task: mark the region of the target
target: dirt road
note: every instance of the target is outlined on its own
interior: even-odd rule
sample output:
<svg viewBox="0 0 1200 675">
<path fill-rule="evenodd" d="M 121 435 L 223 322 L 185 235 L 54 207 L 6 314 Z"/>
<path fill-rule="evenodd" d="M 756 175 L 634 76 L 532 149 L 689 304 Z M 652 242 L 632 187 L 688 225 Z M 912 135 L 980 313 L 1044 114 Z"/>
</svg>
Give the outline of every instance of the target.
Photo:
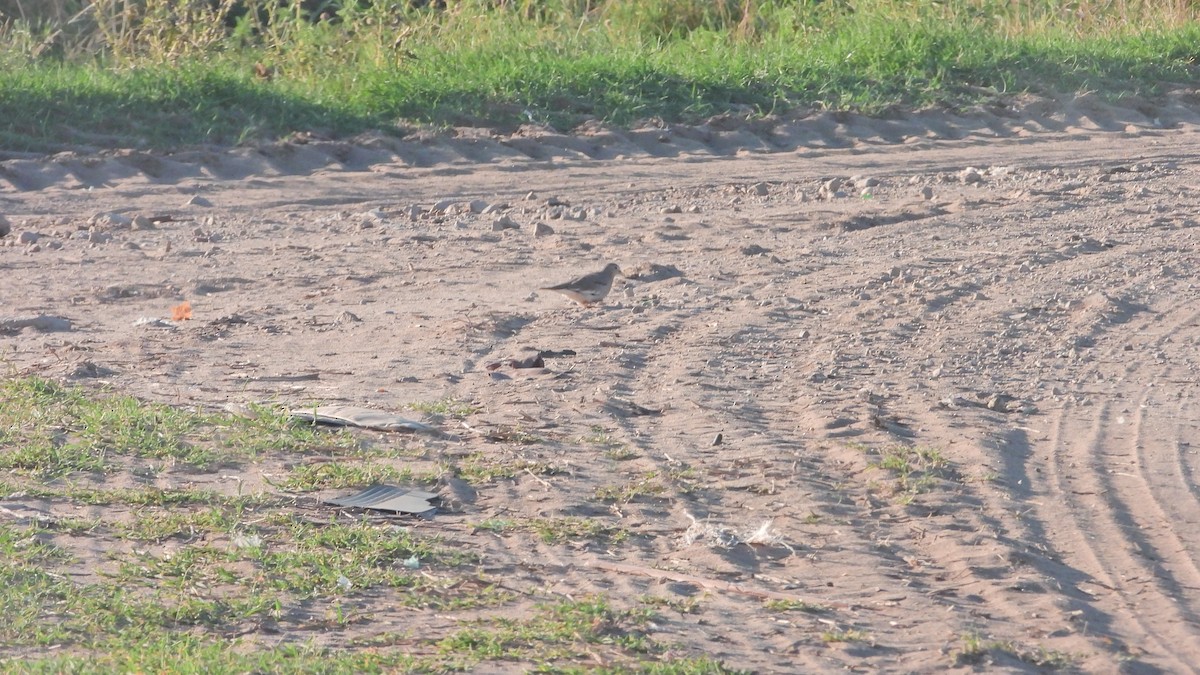
<svg viewBox="0 0 1200 675">
<path fill-rule="evenodd" d="M 549 545 L 523 530 L 463 537 L 512 586 L 548 594 L 697 599 L 698 612 L 663 612 L 655 640 L 759 671 L 970 669 L 987 662 L 1016 671 L 1063 666 L 1094 672 L 1191 672 L 1200 661 L 1200 451 L 1198 253 L 1200 119 L 1178 106 L 1144 114 L 1082 102 L 1064 111 L 956 118 L 931 114 L 884 122 L 828 115 L 765 129 L 743 125 L 595 133 L 323 142 L 156 157 L 136 153 L 9 160 L 0 165 L 0 210 L 14 226 L 0 250 L 0 318 L 43 313 L 68 318 L 69 332 L 25 330 L 0 336 L 5 367 L 114 389 L 174 405 L 212 407 L 248 401 L 298 405 L 335 401 L 403 412 L 407 403 L 453 398 L 482 408 L 464 420 L 435 420 L 459 440 L 429 441 L 441 456 L 507 457 L 554 464 L 560 471 L 480 483 L 476 502 L 437 519 L 448 526 L 499 517 L 581 516 L 603 519 L 631 534 L 621 546 Z M 539 289 L 612 262 L 627 272 L 599 308 L 583 309 Z M 169 329 L 134 325 L 141 317 L 165 317 L 186 298 L 194 317 Z M 772 597 L 822 604 L 824 612 L 768 612 Z M 548 350 L 545 370 L 487 366 Z"/>
</svg>

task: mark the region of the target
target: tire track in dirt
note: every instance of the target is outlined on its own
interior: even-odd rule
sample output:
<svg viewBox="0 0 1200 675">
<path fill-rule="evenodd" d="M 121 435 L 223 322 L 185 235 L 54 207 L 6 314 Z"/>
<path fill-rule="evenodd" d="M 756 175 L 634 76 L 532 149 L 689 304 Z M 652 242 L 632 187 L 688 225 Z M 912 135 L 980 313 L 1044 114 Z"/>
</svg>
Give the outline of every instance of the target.
<svg viewBox="0 0 1200 675">
<path fill-rule="evenodd" d="M 708 633 L 709 656 L 736 660 L 740 666 L 767 672 L 785 667 L 829 667 L 828 658 L 812 651 L 831 616 L 801 615 L 749 633 L 713 632 L 704 618 L 712 613 L 749 619 L 764 612 L 761 598 L 713 591 L 686 583 L 657 582 L 642 577 L 593 571 L 580 561 L 595 556 L 657 568 L 676 569 L 716 580 L 729 580 L 770 591 L 787 588 L 769 569 L 772 558 L 787 553 L 778 549 L 760 560 L 754 551 L 707 551 L 708 541 L 689 547 L 682 542 L 691 515 L 704 522 L 735 525 L 734 508 L 724 503 L 709 486 L 692 487 L 679 474 L 706 462 L 701 452 L 661 452 L 665 438 L 682 432 L 711 439 L 711 433 L 670 425 L 672 405 L 707 405 L 722 416 L 722 430 L 759 420 L 745 436 L 766 434 L 768 423 L 748 401 L 739 409 L 719 411 L 715 407 L 728 400 L 725 390 L 692 392 L 685 398 L 667 395 L 664 384 L 672 381 L 663 372 L 681 375 L 705 364 L 664 358 L 689 353 L 738 357 L 728 350 L 731 339 L 714 330 L 703 317 L 713 315 L 717 303 L 709 300 L 638 317 L 602 342 L 593 367 L 580 372 L 582 379 L 569 392 L 584 392 L 584 422 L 599 422 L 614 438 L 637 449 L 638 457 L 622 462 L 618 473 L 635 484 L 639 476 L 655 474 L 666 487 L 665 493 L 612 501 L 608 508 L 591 495 L 608 484 L 598 483 L 596 477 L 613 474 L 603 453 L 586 448 L 573 448 L 580 443 L 570 432 L 563 442 L 580 471 L 570 479 L 549 477 L 547 490 L 572 490 L 576 516 L 596 517 L 631 531 L 631 540 L 607 548 L 587 542 L 561 547 L 513 548 L 513 542 L 499 536 L 490 546 L 490 559 L 515 562 L 528 568 L 530 578 L 542 575 L 541 592 L 568 597 L 601 589 L 613 597 L 631 600 L 654 596 L 686 606 L 691 599 L 699 602 L 694 614 L 674 614 L 664 607 L 652 636 L 659 641 L 671 640 L 673 634 Z M 504 488 L 506 502 L 525 502 L 513 509 L 547 517 L 530 497 L 529 486 Z M 625 408 L 628 402 L 656 403 L 669 403 L 662 415 L 648 415 Z M 553 315 L 539 328 L 545 335 L 567 334 Z M 821 602 L 806 590 L 787 590 L 791 595 Z M 756 453 L 760 466 L 772 465 L 763 447 Z M 663 361 L 673 362 L 666 370 L 657 366 Z M 855 620 L 838 614 L 838 622 Z"/>
<path fill-rule="evenodd" d="M 1197 522 L 1200 517 L 1200 507 L 1194 498 L 1195 487 L 1183 481 L 1161 481 L 1164 467 L 1168 472 L 1176 466 L 1177 450 L 1181 443 L 1179 419 L 1186 419 L 1192 407 L 1181 391 L 1180 401 L 1171 414 L 1161 415 L 1170 405 L 1155 395 L 1155 388 L 1146 388 L 1135 415 L 1134 434 L 1128 444 L 1133 456 L 1139 486 L 1126 501 L 1127 504 L 1144 504 L 1150 518 L 1140 519 L 1135 511 L 1130 514 L 1130 531 L 1149 533 L 1144 539 L 1161 541 L 1157 548 L 1165 553 L 1156 557 L 1163 574 L 1155 574 L 1179 602 L 1188 622 L 1200 627 L 1200 616 L 1193 602 L 1187 600 L 1185 590 L 1200 591 L 1200 569 L 1192 553 L 1200 542 L 1194 533 L 1176 526 Z M 1151 412 L 1174 422 L 1160 425 L 1146 424 Z M 1178 372 L 1173 368 L 1162 371 L 1163 379 L 1169 379 Z"/>
<path fill-rule="evenodd" d="M 1047 617 L 1059 617 L 1064 625 L 1079 624 L 1074 609 L 1083 601 L 1083 595 L 1068 588 L 1061 594 L 1024 592 L 1025 581 L 1016 581 L 1011 588 L 1003 588 L 1000 583 L 1007 579 L 1019 579 L 1021 565 L 1032 565 L 1048 583 L 1033 583 L 1031 587 L 1052 590 L 1056 579 L 1071 579 L 1073 575 L 1045 548 L 1044 522 L 1013 511 L 1012 498 L 1002 495 L 992 496 L 988 491 L 962 489 L 955 497 L 958 507 L 954 513 L 954 525 L 975 524 L 966 528 L 981 533 L 991 533 L 997 545 L 979 546 L 990 537 L 964 538 L 964 545 L 947 549 L 944 543 L 938 545 L 939 552 L 923 548 L 919 542 L 905 541 L 902 534 L 894 534 L 892 540 L 909 546 L 911 550 L 925 550 L 935 568 L 941 566 L 949 571 L 952 579 L 967 579 L 966 584 L 942 584 L 941 588 L 947 590 L 972 589 L 986 597 L 988 614 L 1007 616 L 1011 622 L 1027 622 L 1031 615 L 1045 626 Z M 968 271 L 966 283 L 958 282 L 950 292 L 941 292 L 954 275 L 917 273 L 918 281 L 926 282 L 926 313 L 959 314 L 952 322 L 984 326 L 991 322 L 991 318 L 979 316 L 970 303 L 963 305 L 962 300 L 972 298 L 977 301 L 976 292 L 993 297 L 1020 297 L 1024 280 L 1002 282 L 1001 277 L 985 278 Z M 1066 285 L 1044 289 L 1047 295 L 1053 290 L 1066 291 L 1069 298 L 1072 285 L 1090 286 L 1096 269 L 1113 265 L 1121 253 L 1110 253 L 1099 258 L 1082 254 L 1094 252 L 1085 241 L 1038 259 L 1038 264 L 1064 266 L 1075 275 Z M 1030 446 L 1023 432 L 1014 429 L 1003 442 L 984 455 L 1001 456 Z M 1005 476 L 1015 476 L 1017 484 L 1028 484 L 1031 474 L 1023 469 L 1005 471 Z M 1010 264 L 1011 254 L 1005 255 L 1002 250 L 990 258 L 993 269 Z M 872 315 L 874 305 L 868 302 L 860 314 L 864 320 L 879 326 L 881 317 Z M 1012 358 L 1024 356 L 1019 351 L 996 362 L 995 367 L 1013 369 Z M 1086 330 L 1085 336 L 1095 339 L 1104 336 L 1104 326 L 1096 325 Z M 1109 651 L 1112 646 L 1102 637 L 1091 640 L 1098 650 Z M 987 557 L 995 555 L 1001 559 L 1002 565 L 1017 569 L 1013 572 L 996 567 L 995 560 L 985 565 Z M 1003 329 L 996 331 L 1011 341 L 1041 336 L 1011 335 Z M 1122 301 L 1105 301 L 1121 312 L 1133 311 Z M 928 413 L 917 413 L 911 427 L 922 427 L 921 419 L 929 419 Z M 1053 277 L 1072 276 L 1070 271 L 1062 270 L 1048 275 Z M 1013 326 L 1006 318 L 998 321 L 1000 329 Z M 967 505 L 975 503 L 985 505 L 977 512 Z M 1005 418 L 1004 414 L 986 413 L 998 420 Z M 974 612 L 969 603 L 959 602 L 960 606 Z M 1016 255 L 1026 258 L 1035 248 Z M 896 335 L 899 340 L 918 337 Z M 1019 487 L 1013 493 L 1019 495 L 1023 489 Z M 1103 304 L 1100 309 L 1107 311 L 1109 305 Z M 1035 231 L 1024 236 L 1043 234 Z"/>
<path fill-rule="evenodd" d="M 1062 502 L 1042 509 L 1048 537 L 1072 567 L 1083 571 L 1090 579 L 1083 582 L 1110 591 L 1115 597 L 1109 599 L 1099 593 L 1079 588 L 1094 599 L 1090 604 L 1100 608 L 1114 633 L 1122 642 L 1121 649 L 1156 659 L 1167 659 L 1171 670 L 1187 669 L 1191 660 L 1179 656 L 1174 645 L 1184 636 L 1168 628 L 1173 623 L 1154 617 L 1165 613 L 1178 616 L 1175 609 L 1163 598 L 1150 597 L 1149 609 L 1145 599 L 1133 600 L 1125 590 L 1125 583 L 1132 580 L 1127 572 L 1141 568 L 1141 564 L 1114 542 L 1127 540 L 1125 529 L 1111 510 L 1128 510 L 1124 503 L 1112 498 L 1101 503 L 1097 500 L 1085 500 L 1080 497 L 1097 497 L 1108 489 L 1106 482 L 1091 473 L 1097 467 L 1088 465 L 1082 475 L 1066 475 L 1068 468 L 1079 468 L 1079 464 L 1066 459 L 1063 454 L 1086 455 L 1104 446 L 1106 404 L 1101 404 L 1102 412 L 1096 415 L 1091 427 L 1073 423 L 1066 414 L 1060 415 L 1049 440 L 1053 450 L 1049 481 L 1062 496 Z M 1083 435 L 1083 440 L 1073 443 L 1069 439 Z"/>
<path fill-rule="evenodd" d="M 1110 599 L 1088 592 L 1115 622 L 1113 627 L 1135 651 L 1142 644 L 1155 647 L 1146 655 L 1155 660 L 1167 660 L 1173 669 L 1191 670 L 1200 660 L 1196 610 L 1186 591 L 1200 589 L 1200 570 L 1173 528 L 1146 527 L 1153 521 L 1166 522 L 1162 492 L 1192 496 L 1195 488 L 1185 483 L 1151 486 L 1147 473 L 1152 468 L 1141 448 L 1167 441 L 1165 445 L 1178 447 L 1179 437 L 1148 439 L 1145 432 L 1154 402 L 1154 382 L 1169 378 L 1170 368 L 1153 368 L 1149 383 L 1137 397 L 1131 434 L 1122 433 L 1127 421 L 1119 414 L 1115 425 L 1112 411 L 1118 398 L 1096 401 L 1088 411 L 1069 401 L 1053 416 L 1046 467 L 1054 492 L 1062 497 L 1061 510 L 1052 505 L 1043 506 L 1041 519 L 1057 549 L 1097 579 L 1116 596 Z M 1162 320 L 1190 308 L 1190 303 L 1179 303 L 1157 316 L 1142 321 L 1084 373 L 1098 373 L 1119 354 L 1129 351 L 1141 354 L 1160 350 L 1185 328 L 1195 324 L 1200 314 L 1189 312 L 1167 323 Z M 1117 388 L 1148 366 L 1142 358 L 1127 361 L 1115 379 Z M 1136 473 L 1116 472 L 1106 459 L 1127 456 Z M 1195 522 L 1198 515 L 1193 497 L 1190 521 Z M 1126 589 L 1130 581 L 1145 586 L 1136 591 Z M 1168 571 L 1160 562 L 1165 559 L 1177 568 Z"/>
<path fill-rule="evenodd" d="M 1101 620 L 1100 635 L 1091 639 L 1102 652 L 1113 649 L 1105 634 L 1115 636 L 1113 629 L 1102 627 L 1111 625 L 1112 616 L 1093 612 L 1080 613 L 1078 608 L 1089 605 L 1082 594 L 1072 587 L 1072 580 L 1078 578 L 1071 565 L 1070 556 L 1063 557 L 1062 539 L 1047 535 L 1057 520 L 1054 506 L 1038 502 L 1045 495 L 1029 490 L 1030 481 L 1039 481 L 1040 463 L 1033 452 L 1029 433 L 1037 431 L 1017 424 L 999 435 L 995 442 L 984 442 L 984 457 L 1000 458 L 1006 467 L 1001 474 L 1011 495 L 986 490 L 977 492 L 987 506 L 977 514 L 964 513 L 965 518 L 979 520 L 981 532 L 994 532 L 996 540 L 1007 548 L 1006 556 L 1015 568 L 1018 563 L 1031 564 L 1053 586 L 1057 580 L 1059 594 L 1028 594 L 1011 598 L 998 586 L 984 593 L 990 603 L 999 602 L 1003 611 L 1016 619 L 1025 616 L 1041 617 L 1041 622 L 1050 617 L 1059 617 L 1065 625 L 1079 625 L 1081 621 L 1091 622 L 1083 627 L 1088 634 L 1095 633 L 1095 621 Z M 972 553 L 969 548 L 950 549 L 949 553 L 943 548 L 940 560 L 948 567 L 970 573 Z M 1013 510 L 1013 497 L 1038 507 L 1031 514 Z M 1139 326 L 1123 326 L 1118 330 L 1136 334 L 1155 323 L 1152 319 Z M 1102 338 L 1105 331 L 1100 323 L 1087 332 L 1092 338 Z M 985 286 L 980 290 L 1002 297 L 1011 293 Z M 1115 308 L 1125 311 L 1125 302 L 1106 301 Z M 1079 264 L 1097 267 L 1097 260 L 1085 258 Z M 979 412 L 1001 422 L 1006 415 Z M 1112 348 L 1112 353 L 1123 353 L 1125 342 Z M 985 589 L 994 586 L 976 577 L 974 584 L 984 584 Z M 1086 370 L 1075 377 L 1085 381 L 1090 371 Z M 928 414 L 917 413 L 917 420 L 930 418 Z M 1058 256 L 1057 262 L 1069 262 L 1070 258 Z M 1020 373 L 1021 365 L 1011 364 Z M 1061 596 L 1062 602 L 1053 599 Z"/>
<path fill-rule="evenodd" d="M 1195 457 L 1197 453 L 1191 441 L 1182 440 L 1185 427 L 1190 427 L 1189 437 L 1196 437 L 1197 431 L 1196 416 L 1190 413 L 1195 409 L 1194 399 L 1189 392 L 1183 392 L 1175 416 L 1174 436 L 1175 444 L 1174 451 L 1169 453 L 1169 457 L 1164 457 L 1165 453 L 1161 447 L 1148 447 L 1143 449 L 1148 464 L 1155 461 L 1170 464 L 1175 481 L 1168 481 L 1168 485 L 1177 483 L 1187 488 L 1187 492 L 1191 499 L 1186 502 L 1194 508 L 1200 503 L 1200 485 L 1197 481 L 1196 471 L 1185 458 L 1186 454 Z M 1168 502 L 1166 507 L 1173 512 L 1171 521 L 1193 526 L 1200 527 L 1200 522 L 1187 519 L 1188 513 L 1179 503 Z M 1200 541 L 1192 541 L 1191 550 L 1200 550 Z"/>
<path fill-rule="evenodd" d="M 789 390 L 801 376 L 796 366 L 814 346 L 804 337 L 817 319 L 796 321 L 776 313 L 793 309 L 774 295 L 789 290 L 778 285 L 779 275 L 730 264 L 732 279 L 724 283 L 727 290 L 714 292 L 715 300 L 676 315 L 676 322 L 667 334 L 656 330 L 637 366 L 623 369 L 621 390 L 630 394 L 675 391 L 672 404 L 707 408 L 708 426 L 697 428 L 693 416 L 672 416 L 670 409 L 660 417 L 618 419 L 621 435 L 645 450 L 639 466 L 664 475 L 688 467 L 708 479 L 697 491 L 676 493 L 670 512 L 679 534 L 653 558 L 702 576 L 724 575 L 739 569 L 763 569 L 765 582 L 755 574 L 744 583 L 771 589 L 781 581 L 798 586 L 794 593 L 814 601 L 860 602 L 875 609 L 864 613 L 840 613 L 800 632 L 793 650 L 822 643 L 814 633 L 839 628 L 868 630 L 878 646 L 857 650 L 855 661 L 885 659 L 893 642 L 928 658 L 941 653 L 941 641 L 915 645 L 897 626 L 911 627 L 914 615 L 936 617 L 940 603 L 931 596 L 912 596 L 909 584 L 925 587 L 900 546 L 891 543 L 888 528 L 874 523 L 878 519 L 849 504 L 852 494 L 838 487 L 839 479 L 828 473 L 816 443 L 797 423 Z M 766 521 L 796 550 L 776 559 L 782 550 L 738 544 L 728 551 L 701 533 L 723 528 L 725 533 L 745 536 Z M 735 391 L 708 391 L 703 388 L 704 369 L 718 369 L 721 382 L 740 381 L 747 388 L 743 397 Z M 762 303 L 752 315 L 719 311 L 728 302 Z M 842 578 L 835 588 L 820 588 L 804 580 L 828 577 L 825 571 Z M 836 525 L 813 524 L 809 518 L 816 514 L 839 514 Z M 691 440 L 668 457 L 653 449 L 678 443 L 681 436 Z M 776 490 L 786 494 L 799 490 L 804 500 L 780 503 Z M 761 636 L 730 635 L 731 640 L 761 645 Z M 726 599 L 719 601 L 720 612 L 734 612 L 740 604 Z M 691 545 L 683 539 L 691 518 L 697 519 L 690 533 L 697 537 Z M 743 561 L 733 568 L 721 559 L 733 555 Z M 715 431 L 722 432 L 722 445 L 710 444 Z M 896 597 L 908 596 L 901 611 Z M 818 276 L 824 265 L 806 270 Z M 693 354 L 706 357 L 698 362 L 687 357 Z M 829 392 L 834 399 L 852 397 Z M 843 664 L 836 652 L 828 657 Z"/>
<path fill-rule="evenodd" d="M 806 513 L 826 512 L 833 481 L 823 481 L 813 465 L 801 459 L 802 447 L 782 448 L 764 438 L 758 443 L 731 441 L 722 456 L 681 460 L 682 453 L 670 453 L 677 462 L 661 461 L 662 471 L 695 470 L 703 479 L 699 488 L 685 488 L 677 484 L 666 522 L 674 524 L 673 531 L 657 541 L 655 549 L 635 557 L 631 562 L 669 569 L 717 581 L 729 581 L 751 589 L 785 594 L 816 606 L 843 603 L 871 605 L 876 602 L 878 586 L 863 580 L 866 575 L 875 580 L 880 567 L 894 567 L 894 562 L 864 566 L 844 562 L 872 550 L 867 535 L 861 534 L 850 524 L 844 536 L 826 538 L 822 527 L 799 528 Z M 820 646 L 817 634 L 832 628 L 862 627 L 881 640 L 875 611 L 839 610 L 823 611 L 803 622 L 793 617 L 788 631 L 796 642 Z M 763 616 L 763 602 L 754 598 L 717 592 L 708 593 L 707 615 Z M 725 638 L 743 650 L 757 650 L 763 638 L 751 630 L 727 633 Z M 775 669 L 796 662 L 796 647 L 788 647 L 774 665 Z M 750 545 L 746 540 L 765 525 L 767 541 Z M 797 489 L 801 498 L 784 502 L 778 495 Z M 838 579 L 829 588 L 817 579 Z M 735 434 L 740 430 L 733 425 L 725 428 Z M 672 435 L 665 429 L 662 438 Z"/>
</svg>

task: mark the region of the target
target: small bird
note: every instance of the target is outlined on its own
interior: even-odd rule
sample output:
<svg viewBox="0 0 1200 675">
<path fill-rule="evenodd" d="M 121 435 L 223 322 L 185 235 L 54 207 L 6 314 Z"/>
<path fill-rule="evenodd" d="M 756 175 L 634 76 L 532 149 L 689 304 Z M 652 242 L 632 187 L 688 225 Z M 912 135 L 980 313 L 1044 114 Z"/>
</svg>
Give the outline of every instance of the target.
<svg viewBox="0 0 1200 675">
<path fill-rule="evenodd" d="M 610 263 L 601 271 L 588 274 L 572 281 L 554 286 L 538 289 L 558 292 L 573 301 L 585 307 L 589 306 L 602 300 L 610 292 L 615 276 L 621 274 L 620 267 L 615 263 Z"/>
</svg>

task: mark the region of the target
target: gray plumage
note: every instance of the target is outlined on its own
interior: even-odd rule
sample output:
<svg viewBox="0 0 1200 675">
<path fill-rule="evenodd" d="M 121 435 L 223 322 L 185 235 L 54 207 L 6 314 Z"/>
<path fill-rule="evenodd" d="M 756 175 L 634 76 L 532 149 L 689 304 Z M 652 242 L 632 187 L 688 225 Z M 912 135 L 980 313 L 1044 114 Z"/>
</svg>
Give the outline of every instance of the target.
<svg viewBox="0 0 1200 675">
<path fill-rule="evenodd" d="M 586 275 L 566 283 L 539 289 L 557 292 L 571 300 L 583 306 L 589 306 L 602 300 L 610 291 L 615 277 L 621 273 L 620 267 L 615 263 L 609 263 L 603 270 Z"/>
</svg>

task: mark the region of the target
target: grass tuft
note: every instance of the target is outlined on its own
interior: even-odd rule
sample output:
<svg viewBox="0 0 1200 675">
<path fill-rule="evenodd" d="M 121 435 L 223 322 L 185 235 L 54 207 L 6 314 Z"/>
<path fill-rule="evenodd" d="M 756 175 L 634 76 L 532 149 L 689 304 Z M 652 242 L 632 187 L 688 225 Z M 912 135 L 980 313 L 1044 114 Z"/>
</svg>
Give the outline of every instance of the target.
<svg viewBox="0 0 1200 675">
<path fill-rule="evenodd" d="M 901 445 L 894 445 L 881 449 L 863 447 L 864 451 L 874 458 L 872 465 L 889 473 L 895 477 L 895 483 L 892 490 L 898 502 L 904 504 L 911 504 L 918 495 L 930 491 L 940 480 L 956 475 L 949 461 L 938 449 L 926 447 Z"/>
</svg>

